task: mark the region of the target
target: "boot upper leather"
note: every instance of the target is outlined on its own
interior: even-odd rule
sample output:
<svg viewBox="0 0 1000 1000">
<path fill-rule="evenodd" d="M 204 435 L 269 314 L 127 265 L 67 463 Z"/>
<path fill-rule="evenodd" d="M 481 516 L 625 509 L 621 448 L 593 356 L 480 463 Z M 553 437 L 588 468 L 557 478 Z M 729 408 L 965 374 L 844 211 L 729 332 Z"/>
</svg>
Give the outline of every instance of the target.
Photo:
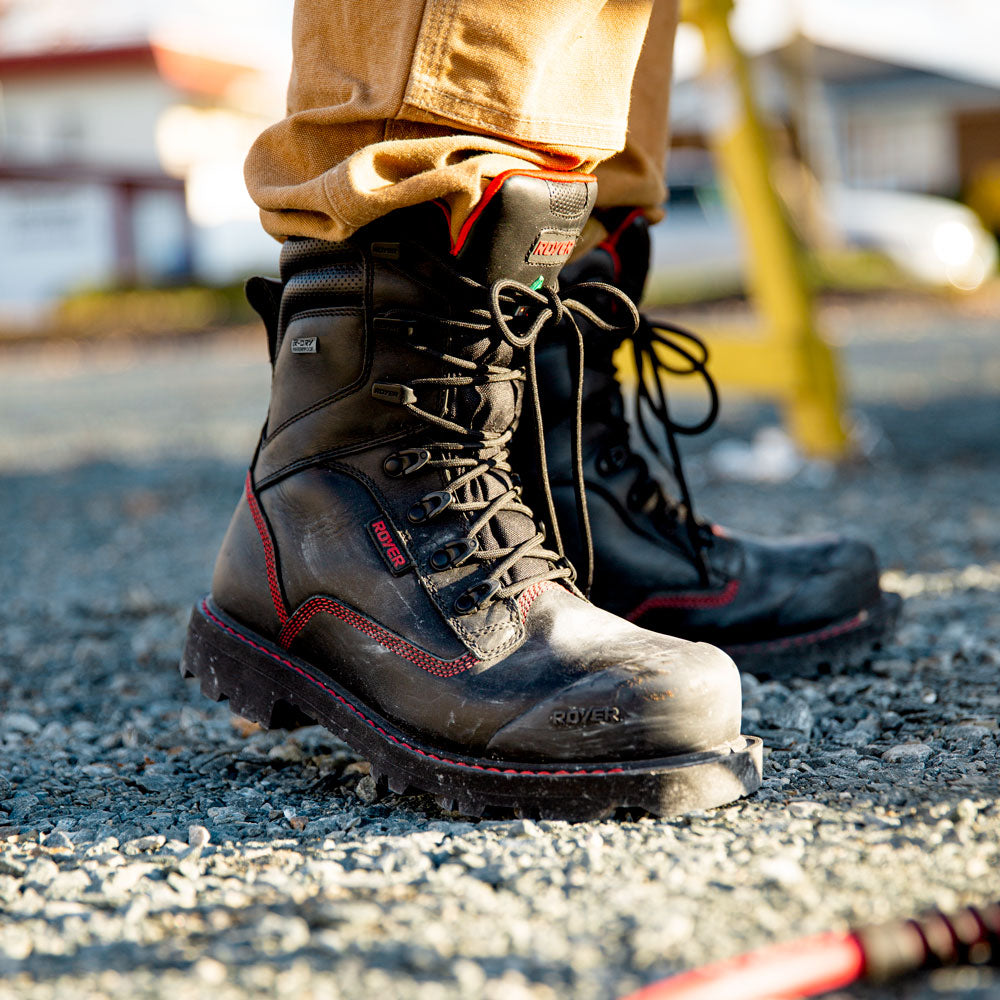
<svg viewBox="0 0 1000 1000">
<path fill-rule="evenodd" d="M 516 176 L 500 187 L 457 247 L 451 246 L 444 214 L 434 204 L 381 220 L 340 244 L 290 240 L 283 252 L 282 294 L 267 315 L 274 369 L 271 407 L 245 495 L 230 528 L 212 586 L 216 601 L 233 618 L 311 664 L 408 732 L 443 748 L 527 761 L 628 760 L 703 750 L 739 734 L 740 684 L 733 662 L 722 651 L 649 632 L 592 606 L 572 586 L 569 569 L 537 534 L 537 524 L 522 502 L 504 445 L 518 419 L 527 388 L 524 368 L 531 337 L 520 337 L 552 304 L 559 264 L 591 209 L 592 184 L 566 195 L 543 177 Z M 500 324 L 495 281 L 504 282 Z"/>
</svg>

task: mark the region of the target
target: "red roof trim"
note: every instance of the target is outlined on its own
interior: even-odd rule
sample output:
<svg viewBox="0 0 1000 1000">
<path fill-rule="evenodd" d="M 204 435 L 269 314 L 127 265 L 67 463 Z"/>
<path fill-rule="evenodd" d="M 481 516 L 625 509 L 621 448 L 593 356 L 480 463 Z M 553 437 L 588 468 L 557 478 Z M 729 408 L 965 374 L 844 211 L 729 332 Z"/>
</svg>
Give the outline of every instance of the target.
<svg viewBox="0 0 1000 1000">
<path fill-rule="evenodd" d="M 155 66 L 152 46 L 148 43 L 89 49 L 56 49 L 20 54 L 0 54 L 0 77 L 19 75 L 34 75 L 58 72 L 94 69 L 121 69 L 137 66 Z"/>
<path fill-rule="evenodd" d="M 57 49 L 21 54 L 0 54 L 0 78 L 40 76 L 61 72 L 123 70 L 139 68 L 153 69 L 168 82 L 183 90 L 217 96 L 223 94 L 234 81 L 255 71 L 252 67 L 191 53 L 182 52 L 149 43 L 135 45 L 86 49 Z"/>
</svg>

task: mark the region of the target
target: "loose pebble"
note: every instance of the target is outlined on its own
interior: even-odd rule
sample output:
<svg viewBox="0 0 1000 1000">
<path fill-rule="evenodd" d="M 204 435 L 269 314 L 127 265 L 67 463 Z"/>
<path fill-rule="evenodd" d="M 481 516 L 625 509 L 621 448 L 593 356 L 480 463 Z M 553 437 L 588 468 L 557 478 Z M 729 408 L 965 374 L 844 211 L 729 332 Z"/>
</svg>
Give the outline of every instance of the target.
<svg viewBox="0 0 1000 1000">
<path fill-rule="evenodd" d="M 370 804 L 376 801 L 379 795 L 376 781 L 369 773 L 360 778 L 355 789 L 355 793 L 358 799 L 363 803 Z"/>
<path fill-rule="evenodd" d="M 46 848 L 52 850 L 73 850 L 73 843 L 66 833 L 60 830 L 56 830 L 46 836 L 43 843 Z"/>
<path fill-rule="evenodd" d="M 162 835 L 151 835 L 135 838 L 125 843 L 122 848 L 123 853 L 129 855 L 133 855 L 155 851 L 164 846 L 166 842 L 166 837 Z"/>
<path fill-rule="evenodd" d="M 187 841 L 188 845 L 192 848 L 202 848 L 208 845 L 210 838 L 210 833 L 206 827 L 199 825 L 193 825 L 188 828 Z"/>
</svg>

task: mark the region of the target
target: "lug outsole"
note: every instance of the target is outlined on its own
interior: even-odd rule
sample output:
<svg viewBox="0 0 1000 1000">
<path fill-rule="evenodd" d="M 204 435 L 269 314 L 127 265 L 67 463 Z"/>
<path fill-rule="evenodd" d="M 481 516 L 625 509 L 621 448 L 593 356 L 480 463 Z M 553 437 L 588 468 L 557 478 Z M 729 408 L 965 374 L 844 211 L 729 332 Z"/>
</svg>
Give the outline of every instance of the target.
<svg viewBox="0 0 1000 1000">
<path fill-rule="evenodd" d="M 885 592 L 878 603 L 861 611 L 855 616 L 811 632 L 763 642 L 722 647 L 733 657 L 740 670 L 764 679 L 813 678 L 866 664 L 893 634 L 902 606 L 902 598 L 895 593 Z"/>
<path fill-rule="evenodd" d="M 724 745 L 700 752 L 645 761 L 542 764 L 472 757 L 437 748 L 408 735 L 310 665 L 236 623 L 206 598 L 193 609 L 180 669 L 183 676 L 197 678 L 205 695 L 215 701 L 228 700 L 232 711 L 268 729 L 311 720 L 323 725 L 371 762 L 373 776 L 395 792 L 417 791 L 431 794 L 442 808 L 476 818 L 496 807 L 524 817 L 581 821 L 604 818 L 619 809 L 637 809 L 660 817 L 719 806 L 755 791 L 761 783 L 762 745 L 758 738 L 741 736 Z"/>
</svg>

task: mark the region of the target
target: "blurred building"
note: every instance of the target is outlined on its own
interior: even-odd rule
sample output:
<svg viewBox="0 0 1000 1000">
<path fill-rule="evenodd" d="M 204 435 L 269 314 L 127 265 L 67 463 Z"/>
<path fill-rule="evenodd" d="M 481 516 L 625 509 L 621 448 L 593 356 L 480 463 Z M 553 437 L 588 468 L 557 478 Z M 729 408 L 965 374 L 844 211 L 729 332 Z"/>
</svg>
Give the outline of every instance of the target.
<svg viewBox="0 0 1000 1000">
<path fill-rule="evenodd" d="M 908 33 L 905 17 L 900 17 L 894 39 L 882 39 L 875 52 L 869 26 L 859 21 L 852 32 L 848 27 L 852 14 L 845 8 L 843 22 L 834 33 L 827 22 L 800 22 L 755 52 L 754 70 L 757 93 L 770 119 L 784 122 L 798 152 L 821 181 L 854 187 L 892 189 L 960 197 L 986 173 L 1000 165 L 1000 63 L 981 64 L 954 51 L 951 60 L 924 50 Z M 716 122 L 724 96 L 715 80 L 707 82 L 696 74 L 700 64 L 694 59 L 690 76 L 676 83 L 671 114 L 676 144 L 703 146 L 706 123 Z M 942 31 L 949 17 L 941 11 Z"/>
<path fill-rule="evenodd" d="M 241 162 L 253 138 L 279 113 L 283 87 L 255 67 L 166 44 L 134 24 L 128 37 L 82 37 L 77 33 L 37 34 L 0 48 L 0 320 L 32 319 L 59 298 L 80 288 L 191 281 L 223 282 L 235 279 L 254 268 L 273 267 L 275 244 L 262 231 L 241 179 Z M 0 30 L 19 5 L 0 9 Z"/>
<path fill-rule="evenodd" d="M 91 0 L 83 17 L 79 0 L 0 0 L 0 324 L 20 316 L 31 319 L 65 294 L 81 288 L 182 281 L 229 282 L 257 269 L 274 270 L 276 246 L 262 231 L 242 180 L 242 160 L 255 135 L 283 113 L 291 0 Z M 954 12 L 931 0 L 740 0 L 734 18 L 737 38 L 753 54 L 759 95 L 769 115 L 786 123 L 789 140 L 823 183 L 868 188 L 886 188 L 948 195 L 967 194 L 991 226 L 1000 230 L 1000 65 L 992 52 L 1000 11 L 991 0 L 956 0 Z M 707 129 L 728 112 L 725 82 L 700 76 L 698 59 L 686 57 L 693 29 L 681 30 L 675 66 L 681 69 L 671 105 L 676 144 L 704 147 Z"/>
</svg>

